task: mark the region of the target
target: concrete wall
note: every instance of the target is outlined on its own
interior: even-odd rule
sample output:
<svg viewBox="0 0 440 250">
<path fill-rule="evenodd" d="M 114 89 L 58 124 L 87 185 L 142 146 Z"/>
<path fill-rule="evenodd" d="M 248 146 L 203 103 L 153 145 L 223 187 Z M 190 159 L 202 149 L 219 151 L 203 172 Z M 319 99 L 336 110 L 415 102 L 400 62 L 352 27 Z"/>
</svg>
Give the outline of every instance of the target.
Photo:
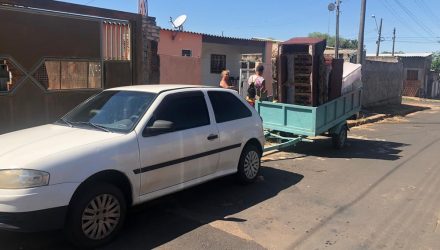
<svg viewBox="0 0 440 250">
<path fill-rule="evenodd" d="M 362 99 L 363 107 L 370 107 L 391 104 L 400 104 L 402 100 L 403 78 L 403 63 L 399 61 L 389 62 L 385 62 L 366 60 L 362 69 L 363 93 Z"/>
<path fill-rule="evenodd" d="M 432 56 L 407 56 L 409 57 L 401 56 L 394 57 L 390 56 L 381 56 L 377 57 L 373 56 L 369 56 L 367 60 L 387 62 L 392 62 L 397 60 L 397 57 L 403 64 L 403 94 L 409 96 L 414 96 L 429 97 L 430 91 L 428 88 L 430 70 L 432 62 Z M 418 70 L 418 80 L 407 80 L 408 70 Z"/>
<path fill-rule="evenodd" d="M 209 43 L 204 43 L 202 49 L 202 81 L 204 85 L 213 86 L 218 86 L 220 81 L 220 74 L 210 74 L 211 58 L 211 54 L 215 54 L 226 55 L 226 67 L 230 72 L 231 77 L 239 77 L 240 69 L 241 54 L 261 53 L 265 56 L 265 48 L 256 46 L 236 45 L 223 44 Z M 266 67 L 267 69 L 265 73 L 265 79 L 271 79 L 271 71 L 270 67 Z"/>
<path fill-rule="evenodd" d="M 158 53 L 158 45 L 160 37 L 160 27 L 157 26 L 155 17 L 142 17 L 143 46 L 144 56 L 142 57 L 143 61 L 143 76 L 144 82 L 139 83 L 154 84 L 159 84 L 160 78 L 160 61 Z"/>
</svg>

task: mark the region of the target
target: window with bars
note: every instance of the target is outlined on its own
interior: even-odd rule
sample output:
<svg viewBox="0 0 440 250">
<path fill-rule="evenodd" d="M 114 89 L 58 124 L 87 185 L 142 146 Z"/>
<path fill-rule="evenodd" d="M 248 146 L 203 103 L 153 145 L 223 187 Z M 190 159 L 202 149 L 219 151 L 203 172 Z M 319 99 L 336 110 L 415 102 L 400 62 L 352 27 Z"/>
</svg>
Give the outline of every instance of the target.
<svg viewBox="0 0 440 250">
<path fill-rule="evenodd" d="M 126 61 L 131 60 L 131 35 L 130 26 L 128 23 L 118 22 L 114 22 L 104 21 L 102 31 L 102 41 L 103 45 L 102 48 L 103 56 L 104 60 L 111 60 Z"/>
<path fill-rule="evenodd" d="M 102 88 L 101 73 L 101 62 L 91 61 L 75 61 L 53 60 L 46 60 L 41 65 L 33 75 L 33 76 L 45 89 L 50 90 L 86 89 L 97 89 Z"/>
<path fill-rule="evenodd" d="M 226 55 L 211 54 L 211 63 L 210 72 L 213 73 L 220 73 L 224 70 L 226 69 Z"/>
</svg>

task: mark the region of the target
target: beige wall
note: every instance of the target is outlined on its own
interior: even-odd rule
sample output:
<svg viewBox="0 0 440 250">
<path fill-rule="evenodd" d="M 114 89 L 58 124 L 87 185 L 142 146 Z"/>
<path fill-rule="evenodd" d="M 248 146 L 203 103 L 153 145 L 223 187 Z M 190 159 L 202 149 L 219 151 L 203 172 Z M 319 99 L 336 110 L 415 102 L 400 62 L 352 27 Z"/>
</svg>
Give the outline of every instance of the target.
<svg viewBox="0 0 440 250">
<path fill-rule="evenodd" d="M 265 48 L 256 46 L 238 45 L 225 44 L 211 43 L 203 43 L 202 70 L 202 80 L 204 85 L 211 86 L 218 86 L 220 81 L 220 74 L 210 73 L 211 59 L 211 55 L 214 54 L 226 55 L 226 68 L 229 70 L 232 77 L 238 77 L 239 75 L 241 63 L 240 62 L 242 54 L 250 54 L 259 53 L 263 54 Z M 266 72 L 265 79 L 269 79 L 266 77 L 271 74 L 270 72 Z M 268 68 L 265 64 L 264 67 Z"/>
</svg>

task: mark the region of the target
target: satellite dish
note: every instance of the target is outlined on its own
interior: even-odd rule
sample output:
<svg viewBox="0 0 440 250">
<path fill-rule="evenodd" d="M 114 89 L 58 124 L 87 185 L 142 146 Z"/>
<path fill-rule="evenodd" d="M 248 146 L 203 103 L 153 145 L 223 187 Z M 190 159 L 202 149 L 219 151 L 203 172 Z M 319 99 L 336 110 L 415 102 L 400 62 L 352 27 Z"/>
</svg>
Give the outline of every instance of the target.
<svg viewBox="0 0 440 250">
<path fill-rule="evenodd" d="M 173 20 L 170 16 L 170 21 L 172 25 L 175 29 L 177 29 L 181 31 L 183 30 L 183 25 L 185 22 L 187 18 L 187 16 L 186 15 L 182 15 L 178 17 L 173 21 Z"/>
<path fill-rule="evenodd" d="M 328 6 L 328 10 L 330 11 L 334 11 L 336 9 L 336 5 L 334 3 L 330 3 Z"/>
</svg>

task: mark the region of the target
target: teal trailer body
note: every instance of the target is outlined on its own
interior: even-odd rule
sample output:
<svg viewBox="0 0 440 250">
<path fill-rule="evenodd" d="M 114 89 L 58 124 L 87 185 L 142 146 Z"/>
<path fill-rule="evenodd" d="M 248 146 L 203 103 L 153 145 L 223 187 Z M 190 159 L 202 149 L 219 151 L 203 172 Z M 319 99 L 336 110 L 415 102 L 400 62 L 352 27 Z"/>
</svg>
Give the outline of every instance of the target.
<svg viewBox="0 0 440 250">
<path fill-rule="evenodd" d="M 291 133 L 297 136 L 304 137 L 313 137 L 329 132 L 335 134 L 339 133 L 341 127 L 346 124 L 346 120 L 359 112 L 361 108 L 361 103 L 362 89 L 358 89 L 317 107 L 303 106 L 283 103 L 265 102 L 257 102 L 255 107 L 263 120 L 263 125 L 266 130 L 273 131 L 277 131 Z"/>
</svg>

